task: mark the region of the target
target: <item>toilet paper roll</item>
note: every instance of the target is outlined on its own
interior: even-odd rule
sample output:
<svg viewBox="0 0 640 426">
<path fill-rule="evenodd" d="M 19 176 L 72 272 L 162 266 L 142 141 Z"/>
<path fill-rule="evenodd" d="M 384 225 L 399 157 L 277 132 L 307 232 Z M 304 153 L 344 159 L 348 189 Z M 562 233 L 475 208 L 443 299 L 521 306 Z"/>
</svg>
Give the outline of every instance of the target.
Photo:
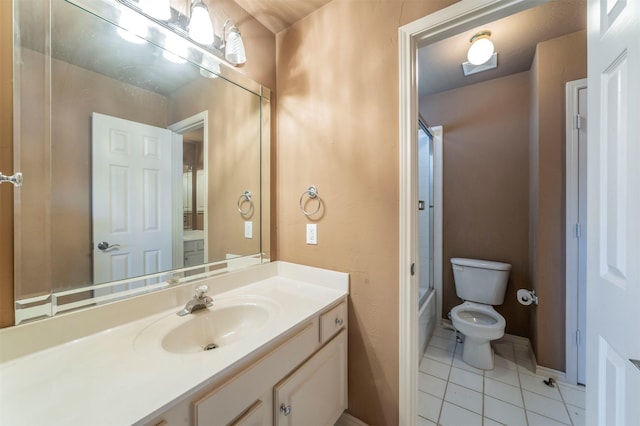
<svg viewBox="0 0 640 426">
<path fill-rule="evenodd" d="M 525 305 L 530 305 L 533 303 L 533 299 L 532 295 L 530 291 L 526 289 L 519 289 L 517 292 L 517 299 L 520 304 Z"/>
</svg>

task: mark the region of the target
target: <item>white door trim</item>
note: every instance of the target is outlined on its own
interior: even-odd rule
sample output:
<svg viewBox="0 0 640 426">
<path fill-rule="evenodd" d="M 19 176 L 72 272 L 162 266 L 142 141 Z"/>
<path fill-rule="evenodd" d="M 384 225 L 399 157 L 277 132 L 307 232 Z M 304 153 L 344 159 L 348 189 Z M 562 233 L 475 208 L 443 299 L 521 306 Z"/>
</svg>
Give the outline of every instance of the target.
<svg viewBox="0 0 640 426">
<path fill-rule="evenodd" d="M 577 366 L 578 351 L 576 340 L 576 331 L 579 327 L 578 320 L 578 242 L 575 226 L 578 222 L 579 214 L 579 178 L 578 173 L 579 169 L 578 144 L 579 131 L 575 119 L 578 113 L 578 91 L 587 87 L 587 79 L 581 79 L 566 83 L 566 334 L 565 352 L 566 356 L 566 378 L 569 383 L 577 384 Z M 586 223 L 582 224 L 586 228 Z"/>
<path fill-rule="evenodd" d="M 434 288 L 436 292 L 436 325 L 442 316 L 442 300 L 443 278 L 443 126 L 436 126 L 431 128 L 433 135 L 433 199 L 434 205 L 433 209 L 434 219 L 434 228 L 433 232 L 434 244 L 433 243 L 434 251 L 433 255 L 434 259 Z"/>
<path fill-rule="evenodd" d="M 546 0 L 463 0 L 399 28 L 399 190 L 399 346 L 399 425 L 417 425 L 418 323 L 418 284 L 415 276 L 411 274 L 412 266 L 416 261 L 418 251 L 417 232 L 417 142 L 418 110 L 417 47 L 447 37 L 478 25 L 545 3 Z"/>
</svg>

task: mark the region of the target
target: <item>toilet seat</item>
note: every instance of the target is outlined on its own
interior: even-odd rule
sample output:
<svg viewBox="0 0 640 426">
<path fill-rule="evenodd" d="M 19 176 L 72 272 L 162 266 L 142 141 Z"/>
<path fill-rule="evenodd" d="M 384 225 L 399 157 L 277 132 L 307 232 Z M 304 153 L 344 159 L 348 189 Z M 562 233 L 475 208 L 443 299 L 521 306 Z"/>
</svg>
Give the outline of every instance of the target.
<svg viewBox="0 0 640 426">
<path fill-rule="evenodd" d="M 478 339 L 494 340 L 500 338 L 504 335 L 504 331 L 506 324 L 506 319 L 490 305 L 486 305 L 467 301 L 453 308 L 451 312 L 453 324 L 455 328 L 466 336 Z"/>
</svg>

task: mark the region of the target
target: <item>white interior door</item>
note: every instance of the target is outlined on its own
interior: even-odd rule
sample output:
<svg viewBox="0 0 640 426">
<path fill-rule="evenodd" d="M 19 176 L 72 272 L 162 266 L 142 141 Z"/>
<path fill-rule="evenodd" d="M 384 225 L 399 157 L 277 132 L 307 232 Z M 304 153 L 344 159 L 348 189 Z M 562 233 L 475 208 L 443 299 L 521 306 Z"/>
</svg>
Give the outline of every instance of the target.
<svg viewBox="0 0 640 426">
<path fill-rule="evenodd" d="M 95 113 L 92 117 L 92 171 L 93 249 L 94 283 L 119 280 L 172 269 L 172 193 L 166 189 L 172 188 L 172 131 Z M 108 243 L 109 248 L 103 248 L 99 248 L 100 243 Z"/>
<path fill-rule="evenodd" d="M 640 2 L 636 0 L 588 0 L 588 52 L 589 120 L 587 204 L 588 215 L 587 282 L 587 423 L 603 425 L 640 425 L 640 366 L 635 366 L 631 359 L 640 359 L 640 286 L 640 37 Z"/>
</svg>

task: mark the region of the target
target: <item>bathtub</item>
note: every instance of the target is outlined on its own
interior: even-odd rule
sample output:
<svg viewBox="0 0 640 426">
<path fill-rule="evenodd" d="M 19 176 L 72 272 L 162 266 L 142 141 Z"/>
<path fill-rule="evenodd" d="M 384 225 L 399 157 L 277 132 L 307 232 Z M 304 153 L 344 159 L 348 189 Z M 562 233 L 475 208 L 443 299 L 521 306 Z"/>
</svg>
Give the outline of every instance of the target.
<svg viewBox="0 0 640 426">
<path fill-rule="evenodd" d="M 420 303 L 419 308 L 419 337 L 418 339 L 419 359 L 421 359 L 424 353 L 432 335 L 436 324 L 436 303 L 435 290 L 433 289 L 423 290 L 425 289 L 419 289 L 419 299 Z"/>
</svg>

